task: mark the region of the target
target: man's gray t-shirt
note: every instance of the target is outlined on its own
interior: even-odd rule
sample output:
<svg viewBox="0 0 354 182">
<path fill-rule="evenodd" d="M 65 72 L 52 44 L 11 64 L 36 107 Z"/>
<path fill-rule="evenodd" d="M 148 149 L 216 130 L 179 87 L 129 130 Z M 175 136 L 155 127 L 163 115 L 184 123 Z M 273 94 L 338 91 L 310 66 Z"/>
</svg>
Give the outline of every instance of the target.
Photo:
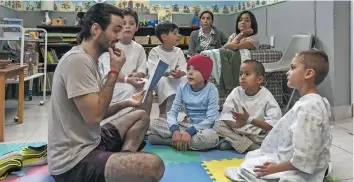
<svg viewBox="0 0 354 182">
<path fill-rule="evenodd" d="M 102 79 L 97 67 L 97 60 L 95 60 L 87 54 L 81 46 L 75 46 L 61 58 L 56 68 L 53 79 L 51 98 L 50 116 L 48 123 L 48 157 L 49 171 L 51 175 L 58 175 L 66 172 L 70 170 L 90 152 L 97 147 L 101 140 L 100 133 L 100 124 L 94 125 L 86 123 L 75 104 L 72 98 L 101 91 L 103 86 Z"/>
</svg>

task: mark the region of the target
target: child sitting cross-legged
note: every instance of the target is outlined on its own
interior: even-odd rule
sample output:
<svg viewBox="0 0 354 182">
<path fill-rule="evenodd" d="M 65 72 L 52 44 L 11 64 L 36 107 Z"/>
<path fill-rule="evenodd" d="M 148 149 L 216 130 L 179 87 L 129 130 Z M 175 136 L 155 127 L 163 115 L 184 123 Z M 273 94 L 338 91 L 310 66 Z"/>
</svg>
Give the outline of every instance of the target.
<svg viewBox="0 0 354 182">
<path fill-rule="evenodd" d="M 163 22 L 156 25 L 155 32 L 156 36 L 162 44 L 155 47 L 151 49 L 149 53 L 147 65 L 148 71 L 150 75 L 154 70 L 156 65 L 160 59 L 165 62 L 169 64 L 168 70 L 166 71 L 164 75 L 159 81 L 155 89 L 157 96 L 160 114 L 159 116 L 166 118 L 166 114 L 170 109 L 176 93 L 179 84 L 187 82 L 186 77 L 186 60 L 183 52 L 180 48 L 176 47 L 179 43 L 180 37 L 178 26 L 174 23 L 170 22 Z"/>
<path fill-rule="evenodd" d="M 272 93 L 266 88 L 261 85 L 264 79 L 265 69 L 262 63 L 254 60 L 245 60 L 240 67 L 239 78 L 240 86 L 235 88 L 228 96 L 223 106 L 223 109 L 219 119 L 214 126 L 214 128 L 222 139 L 218 144 L 218 148 L 222 150 L 233 149 L 240 153 L 257 149 L 260 145 L 268 133 L 276 123 L 282 116 L 281 110 Z"/>
<path fill-rule="evenodd" d="M 225 175 L 235 181 L 255 181 L 304 182 L 322 182 L 325 176 L 326 170 L 330 161 L 330 148 L 332 141 L 329 119 L 331 114 L 330 109 L 330 105 L 326 98 L 319 95 L 316 87 L 326 78 L 329 69 L 328 56 L 323 51 L 313 50 L 309 50 L 298 53 L 292 60 L 290 69 L 287 73 L 287 85 L 291 88 L 297 89 L 301 97 L 295 104 L 292 109 L 285 114 L 274 126 L 262 143 L 260 149 L 248 152 L 243 163 L 238 167 L 230 167 L 225 170 Z"/>
<path fill-rule="evenodd" d="M 136 31 L 138 30 L 138 23 L 139 19 L 138 15 L 136 11 L 130 8 L 125 8 L 127 9 L 123 9 L 123 13 L 124 17 L 122 27 L 122 39 L 114 46 L 121 49 L 125 52 L 126 58 L 126 62 L 122 67 L 117 79 L 112 97 L 112 103 L 120 102 L 127 99 L 131 98 L 135 94 L 143 90 L 144 85 L 143 78 L 145 78 L 147 73 L 146 60 L 146 54 L 144 48 L 139 44 L 133 40 L 132 40 Z M 100 70 L 103 75 L 107 75 L 110 70 L 110 60 L 109 53 L 105 52 L 99 59 Z"/>
<path fill-rule="evenodd" d="M 216 119 L 219 117 L 218 95 L 218 91 L 214 84 L 208 82 L 210 76 L 212 71 L 213 61 L 208 57 L 204 55 L 197 55 L 190 58 L 187 63 L 187 73 L 188 83 L 180 84 L 177 89 L 177 93 L 170 110 L 167 115 L 167 120 L 161 118 L 151 121 L 150 126 L 151 135 L 147 138 L 151 144 L 162 145 L 171 145 L 178 150 L 205 150 L 216 147 L 218 140 L 218 136 L 215 130 L 212 128 Z M 186 117 L 183 121 L 179 122 L 177 118 L 182 105 L 184 105 Z"/>
</svg>

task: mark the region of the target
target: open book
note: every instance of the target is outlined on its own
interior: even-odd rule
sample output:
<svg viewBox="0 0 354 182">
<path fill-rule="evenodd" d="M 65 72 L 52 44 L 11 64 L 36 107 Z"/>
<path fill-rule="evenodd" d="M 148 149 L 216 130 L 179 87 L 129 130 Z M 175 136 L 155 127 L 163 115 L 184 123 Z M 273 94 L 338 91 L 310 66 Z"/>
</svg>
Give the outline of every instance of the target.
<svg viewBox="0 0 354 182">
<path fill-rule="evenodd" d="M 144 97 L 142 101 L 142 103 L 144 103 L 146 96 L 148 92 L 149 91 L 154 90 L 157 85 L 157 84 L 161 78 L 164 74 L 167 69 L 168 69 L 169 65 L 160 59 L 159 59 L 158 63 L 157 63 L 155 68 L 152 70 L 155 70 L 151 73 L 149 78 L 147 82 L 145 83 L 144 88 L 145 92 Z"/>
</svg>

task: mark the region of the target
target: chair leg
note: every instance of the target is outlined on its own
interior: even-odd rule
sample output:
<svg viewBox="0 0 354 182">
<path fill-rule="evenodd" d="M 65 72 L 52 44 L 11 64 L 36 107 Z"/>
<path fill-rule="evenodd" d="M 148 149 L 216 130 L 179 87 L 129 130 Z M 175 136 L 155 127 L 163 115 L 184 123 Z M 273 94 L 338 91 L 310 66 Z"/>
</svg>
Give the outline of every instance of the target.
<svg viewBox="0 0 354 182">
<path fill-rule="evenodd" d="M 285 113 L 289 110 L 290 106 L 291 103 L 295 93 L 296 89 L 293 89 L 291 96 L 289 100 L 286 108 Z"/>
</svg>

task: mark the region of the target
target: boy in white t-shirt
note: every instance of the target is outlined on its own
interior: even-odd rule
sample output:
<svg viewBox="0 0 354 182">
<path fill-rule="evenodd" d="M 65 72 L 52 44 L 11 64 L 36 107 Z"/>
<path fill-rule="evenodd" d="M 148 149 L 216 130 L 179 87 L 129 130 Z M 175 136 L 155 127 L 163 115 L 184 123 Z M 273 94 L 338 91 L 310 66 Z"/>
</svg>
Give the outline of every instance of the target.
<svg viewBox="0 0 354 182">
<path fill-rule="evenodd" d="M 241 65 L 239 78 L 240 82 L 240 86 L 235 88 L 228 96 L 223 106 L 223 109 L 219 119 L 214 126 L 214 128 L 222 139 L 218 145 L 218 149 L 225 150 L 234 148 L 237 152 L 242 153 L 259 148 L 263 140 L 272 128 L 282 116 L 281 110 L 274 97 L 269 90 L 261 85 L 264 79 L 265 70 L 261 62 L 253 60 L 246 60 Z"/>
<path fill-rule="evenodd" d="M 148 57 L 148 61 L 147 68 L 150 75 L 157 64 L 159 59 L 169 64 L 169 67 L 164 76 L 159 81 L 155 90 L 158 96 L 158 101 L 160 113 L 160 117 L 165 118 L 168 111 L 170 111 L 173 101 L 177 91 L 178 85 L 182 83 L 187 83 L 186 72 L 186 60 L 183 52 L 180 48 L 176 47 L 179 43 L 180 37 L 179 30 L 177 25 L 171 22 L 165 22 L 158 24 L 155 30 L 155 34 L 162 44 L 152 49 L 151 50 Z"/>
<path fill-rule="evenodd" d="M 136 31 L 138 30 L 138 15 L 136 11 L 130 8 L 123 9 L 124 16 L 123 25 L 123 37 L 115 46 L 121 49 L 125 52 L 126 57 L 126 61 L 122 68 L 118 77 L 118 81 L 115 86 L 114 91 L 112 98 L 112 103 L 121 101 L 132 97 L 136 93 L 142 90 L 144 83 L 141 78 L 145 78 L 147 73 L 146 62 L 147 57 L 144 48 L 139 44 L 132 40 Z M 101 74 L 107 75 L 110 70 L 110 62 L 108 53 L 104 53 L 99 59 Z"/>
</svg>

